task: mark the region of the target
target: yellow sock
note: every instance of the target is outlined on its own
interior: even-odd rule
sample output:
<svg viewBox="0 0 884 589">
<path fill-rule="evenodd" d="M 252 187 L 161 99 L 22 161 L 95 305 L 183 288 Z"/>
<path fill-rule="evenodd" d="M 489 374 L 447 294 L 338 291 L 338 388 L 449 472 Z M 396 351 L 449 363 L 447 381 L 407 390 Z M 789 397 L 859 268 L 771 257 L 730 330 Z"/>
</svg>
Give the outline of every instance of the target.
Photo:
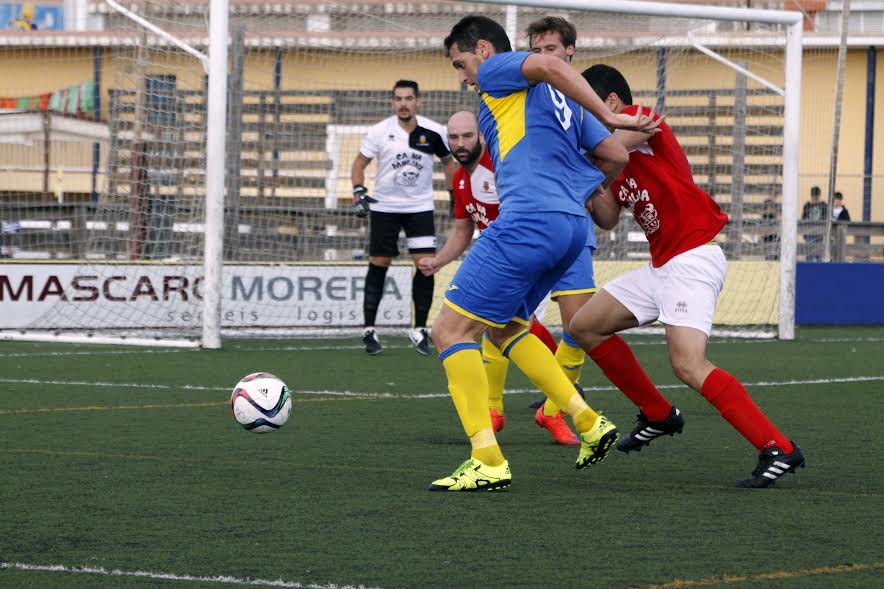
<svg viewBox="0 0 884 589">
<path fill-rule="evenodd" d="M 558 364 L 549 349 L 535 336 L 526 330 L 505 341 L 501 347 L 504 354 L 522 370 L 525 374 L 547 397 L 572 416 L 577 431 L 584 432 L 591 428 L 598 416 L 579 395 Z"/>
<path fill-rule="evenodd" d="M 482 341 L 482 355 L 489 388 L 488 404 L 489 408 L 495 408 L 502 415 L 504 408 L 503 401 L 503 393 L 509 364 L 509 360 L 503 356 L 498 348 L 489 340 L 487 336 L 483 336 Z"/>
<path fill-rule="evenodd" d="M 572 383 L 576 383 L 579 379 L 585 359 L 585 351 L 574 343 L 568 342 L 570 338 L 565 333 L 563 339 L 559 344 L 555 356 L 556 360 L 566 375 Z"/>
<path fill-rule="evenodd" d="M 463 342 L 452 345 L 439 355 L 448 380 L 449 390 L 466 435 L 470 439 L 474 457 L 491 466 L 497 466 L 503 463 L 504 459 L 494 435 L 487 406 L 488 392 L 488 384 L 478 344 L 471 342 Z"/>
<path fill-rule="evenodd" d="M 580 374 L 584 363 L 585 353 L 568 334 L 564 331 L 562 340 L 559 344 L 555 356 L 556 360 L 565 374 L 573 384 L 579 380 Z M 549 416 L 555 416 L 559 409 L 557 405 L 548 399 L 544 405 L 544 415 Z"/>
<path fill-rule="evenodd" d="M 553 401 L 551 399 L 547 398 L 543 405 L 543 414 L 548 417 L 555 417 L 558 413 L 560 411 L 560 407 Z"/>
<path fill-rule="evenodd" d="M 497 442 L 492 427 L 486 430 L 482 430 L 470 437 L 472 449 L 471 456 L 490 466 L 498 466 L 503 463 L 505 459 Z"/>
</svg>

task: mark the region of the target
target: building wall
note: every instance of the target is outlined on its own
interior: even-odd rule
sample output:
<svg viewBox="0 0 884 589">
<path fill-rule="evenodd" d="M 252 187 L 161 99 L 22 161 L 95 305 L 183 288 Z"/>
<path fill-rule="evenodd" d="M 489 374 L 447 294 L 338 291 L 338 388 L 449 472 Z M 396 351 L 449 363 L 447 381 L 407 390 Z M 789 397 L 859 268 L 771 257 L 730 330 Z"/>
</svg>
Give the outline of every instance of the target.
<svg viewBox="0 0 884 589">
<path fill-rule="evenodd" d="M 416 79 L 424 90 L 457 90 L 458 84 L 455 72 L 439 52 L 362 53 L 296 49 L 283 54 L 282 87 L 288 89 L 388 90 L 398 78 Z M 803 68 L 802 112 L 799 206 L 806 200 L 812 185 L 826 187 L 831 151 L 833 111 L 837 50 L 806 50 Z M 93 50 L 61 48 L 36 50 L 8 49 L 0 51 L 0 97 L 38 95 L 93 78 Z M 862 209 L 862 181 L 865 122 L 866 50 L 851 50 L 848 57 L 839 156 L 837 189 L 842 191 L 853 219 L 860 218 Z M 732 88 L 735 74 L 731 69 L 705 58 L 673 50 L 667 64 L 667 86 L 671 88 Z M 102 116 L 108 114 L 108 88 L 135 87 L 141 76 L 134 59 L 134 50 L 116 51 L 103 50 L 102 85 Z M 654 51 L 606 57 L 591 56 L 621 68 L 636 90 L 653 90 L 656 86 L 656 57 Z M 201 88 L 203 69 L 194 59 L 167 52 L 152 53 L 146 73 L 176 73 L 180 87 Z M 272 89 L 273 80 L 273 50 L 247 52 L 244 87 L 251 89 Z M 781 57 L 761 51 L 726 52 L 728 58 L 748 64 L 749 69 L 777 84 L 783 84 Z M 884 143 L 875 148 L 872 220 L 884 220 Z M 32 185 L 31 190 L 40 190 L 39 173 L 25 181 L 0 167 L 0 194 Z M 88 191 L 92 181 L 88 174 L 66 174 L 67 192 Z M 0 161 L 32 160 L 33 155 L 23 155 L 20 147 L 0 143 Z M 55 165 L 75 167 L 91 159 L 91 144 L 82 146 L 88 157 L 60 154 Z M 879 85 L 876 107 L 875 133 L 878 138 L 884 130 L 884 86 Z M 580 70 L 591 63 L 588 58 L 579 54 L 573 64 Z M 884 54 L 878 61 L 878 75 L 884 77 Z M 28 147 L 31 153 L 43 151 Z M 41 158 L 31 167 L 43 164 Z"/>
</svg>

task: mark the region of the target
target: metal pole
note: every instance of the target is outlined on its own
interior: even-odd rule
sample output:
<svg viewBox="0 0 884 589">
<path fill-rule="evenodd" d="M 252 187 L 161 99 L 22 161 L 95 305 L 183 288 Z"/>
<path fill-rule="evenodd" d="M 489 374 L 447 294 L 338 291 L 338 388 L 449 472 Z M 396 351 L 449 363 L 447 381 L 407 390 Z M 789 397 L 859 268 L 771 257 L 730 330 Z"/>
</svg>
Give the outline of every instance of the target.
<svg viewBox="0 0 884 589">
<path fill-rule="evenodd" d="M 824 219 L 825 229 L 823 240 L 823 262 L 831 262 L 831 251 L 832 211 L 836 182 L 843 95 L 847 49 L 847 42 L 850 7 L 850 0 L 842 0 L 841 32 L 837 65 L 832 147 L 832 154 L 830 160 L 830 164 L 826 213 L 828 218 Z"/>
<path fill-rule="evenodd" d="M 101 118 L 101 80 L 102 58 L 102 48 L 95 47 L 93 55 L 93 80 L 94 84 L 93 93 L 93 117 L 96 122 L 100 122 Z M 100 166 L 100 143 L 93 143 L 93 162 L 91 184 L 91 202 L 98 202 L 97 183 L 97 177 Z"/>
<path fill-rule="evenodd" d="M 217 349 L 221 347 L 220 329 L 221 325 L 221 298 L 223 259 L 226 121 L 227 101 L 228 33 L 228 0 L 210 0 L 207 115 L 206 158 L 206 188 L 203 301 L 202 344 L 204 348 Z"/>
<path fill-rule="evenodd" d="M 792 25 L 797 22 L 803 23 L 803 14 L 793 11 L 725 7 L 703 4 L 685 4 L 641 1 L 615 2 L 608 0 L 465 0 L 471 3 L 494 4 L 541 7 L 555 10 L 570 9 L 586 11 L 613 12 L 624 14 L 634 14 L 669 17 L 701 18 L 728 21 L 752 21 L 764 23 Z"/>
<path fill-rule="evenodd" d="M 516 50 L 517 46 L 517 7 L 514 5 L 508 5 L 506 8 L 506 27 L 505 25 L 506 32 L 510 40 L 513 50 Z"/>
<path fill-rule="evenodd" d="M 801 78 L 803 19 L 788 26 L 786 46 L 784 119 L 783 172 L 783 197 L 781 219 L 781 236 L 778 337 L 784 340 L 794 340 L 797 223 L 798 175 L 800 136 Z"/>
<path fill-rule="evenodd" d="M 667 56 L 666 48 L 662 48 L 662 47 L 657 49 L 657 67 L 656 88 L 657 100 L 655 108 L 656 112 L 662 112 L 665 107 L 666 72 Z"/>
<path fill-rule="evenodd" d="M 277 178 L 278 178 L 280 154 L 276 146 L 278 142 L 278 133 L 280 126 L 281 96 L 282 60 L 281 47 L 276 47 L 274 55 L 273 86 L 274 92 L 274 149 L 272 154 L 273 164 L 273 185 L 272 192 L 274 197 L 276 196 Z"/>
<path fill-rule="evenodd" d="M 745 139 L 748 113 L 747 98 L 747 77 L 737 70 L 735 78 L 734 105 L 734 121 L 732 139 L 732 153 L 731 172 L 732 180 L 730 217 L 731 221 L 731 230 L 729 234 L 729 244 L 732 258 L 738 260 L 742 257 L 743 216 L 745 183 L 744 167 L 745 161 Z M 748 64 L 744 62 L 740 64 L 744 69 Z"/>
<path fill-rule="evenodd" d="M 869 47 L 867 54 L 867 76 L 866 99 L 865 141 L 864 156 L 863 203 L 862 220 L 866 222 L 871 221 L 871 204 L 873 157 L 874 126 L 876 89 L 876 65 L 877 47 Z"/>
<path fill-rule="evenodd" d="M 49 183 L 50 167 L 51 163 L 50 159 L 51 139 L 51 124 L 50 113 L 48 110 L 43 112 L 42 122 L 43 130 L 44 163 L 43 178 L 43 184 L 42 191 L 44 200 L 49 200 Z"/>
<path fill-rule="evenodd" d="M 231 71 L 229 79 L 228 122 L 227 145 L 226 149 L 227 167 L 226 173 L 227 177 L 225 232 L 225 258 L 229 260 L 237 259 L 239 247 L 239 236 L 238 231 L 240 208 L 240 195 L 242 183 L 241 172 L 242 130 L 245 49 L 244 44 L 244 31 L 242 27 L 236 27 L 232 33 L 231 54 Z"/>
</svg>

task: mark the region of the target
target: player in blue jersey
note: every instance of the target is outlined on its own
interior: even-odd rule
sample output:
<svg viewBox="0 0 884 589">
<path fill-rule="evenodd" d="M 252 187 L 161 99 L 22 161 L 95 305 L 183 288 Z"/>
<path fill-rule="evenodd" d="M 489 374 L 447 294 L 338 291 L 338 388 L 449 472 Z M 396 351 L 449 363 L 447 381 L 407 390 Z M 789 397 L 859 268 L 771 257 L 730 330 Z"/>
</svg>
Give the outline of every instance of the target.
<svg viewBox="0 0 884 589">
<path fill-rule="evenodd" d="M 571 382 L 577 384 L 585 359 L 584 351 L 568 331 L 571 319 L 596 292 L 593 268 L 593 254 L 596 247 L 594 223 L 590 222 L 588 226 L 586 244 L 575 261 L 553 287 L 549 296 L 558 303 L 563 327 L 562 339 L 557 345 L 555 358 Z M 575 27 L 565 19 L 558 17 L 544 17 L 530 23 L 526 30 L 529 46 L 534 53 L 553 56 L 570 63 L 575 50 L 577 34 Z M 535 423 L 552 431 L 567 429 L 559 407 L 547 398 L 535 414 Z M 590 152 L 594 164 L 605 172 L 608 183 L 618 174 L 604 165 L 607 151 L 602 149 L 609 144 L 602 142 L 596 149 Z M 594 117 L 589 117 L 588 121 L 597 122 Z M 609 142 L 616 142 L 615 138 L 609 138 Z M 598 122 L 598 128 L 605 129 Z"/>
<path fill-rule="evenodd" d="M 614 424 L 588 407 L 542 342 L 524 328 L 531 312 L 585 248 L 588 220 L 584 206 L 605 178 L 603 173 L 582 156 L 581 150 L 593 151 L 595 135 L 589 131 L 592 111 L 606 127 L 651 130 L 656 126 L 648 115 L 632 117 L 613 114 L 576 71 L 558 58 L 526 52 L 513 52 L 503 27 L 487 17 L 472 16 L 460 20 L 445 40 L 445 49 L 462 82 L 474 86 L 481 96 L 479 122 L 494 164 L 501 208 L 497 220 L 481 235 L 449 285 L 442 310 L 434 323 L 433 338 L 446 373 L 452 398 L 472 448 L 471 457 L 449 476 L 432 482 L 430 490 L 467 491 L 505 489 L 511 482 L 510 468 L 495 438 L 487 408 L 488 386 L 476 337 L 493 325 L 492 341 L 507 357 L 516 362 L 535 384 L 571 416 L 582 440 L 576 468 L 583 468 L 603 460 L 619 437 Z M 629 160 L 624 147 L 618 161 L 621 167 Z"/>
<path fill-rule="evenodd" d="M 552 288 L 550 298 L 558 303 L 563 327 L 562 341 L 557 344 L 544 339 L 538 331 L 538 323 L 532 321 L 530 331 L 539 337 L 553 352 L 558 363 L 572 382 L 577 384 L 585 359 L 585 352 L 566 330 L 572 318 L 596 291 L 593 270 L 592 258 L 596 245 L 594 224 L 589 222 L 586 245 L 574 262 Z M 525 31 L 532 52 L 554 56 L 570 64 L 575 50 L 577 34 L 575 27 L 565 19 L 558 17 L 544 17 L 530 23 Z M 505 423 L 503 392 L 509 362 L 491 341 L 488 331 L 481 341 L 483 359 L 489 383 L 489 408 L 495 433 L 500 431 Z M 581 441 L 570 429 L 560 408 L 551 400 L 546 398 L 537 404 L 535 423 L 549 431 L 558 444 L 579 445 Z M 605 174 L 609 183 L 620 169 L 608 158 L 611 148 L 617 142 L 594 117 L 587 117 L 589 144 L 597 144 L 590 155 L 594 164 Z M 545 300 L 535 313 L 542 317 Z"/>
</svg>

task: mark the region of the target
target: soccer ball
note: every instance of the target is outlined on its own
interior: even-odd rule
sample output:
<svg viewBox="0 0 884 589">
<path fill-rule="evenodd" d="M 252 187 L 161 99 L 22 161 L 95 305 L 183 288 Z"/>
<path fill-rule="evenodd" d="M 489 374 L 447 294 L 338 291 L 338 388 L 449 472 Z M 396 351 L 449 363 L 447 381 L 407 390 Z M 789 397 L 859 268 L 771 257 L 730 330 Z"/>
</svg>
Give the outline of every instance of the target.
<svg viewBox="0 0 884 589">
<path fill-rule="evenodd" d="M 247 375 L 235 386 L 230 399 L 231 410 L 236 421 L 246 430 L 257 433 L 273 432 L 285 424 L 291 413 L 292 403 L 289 391 L 285 383 L 271 373 L 260 372 Z"/>
</svg>

